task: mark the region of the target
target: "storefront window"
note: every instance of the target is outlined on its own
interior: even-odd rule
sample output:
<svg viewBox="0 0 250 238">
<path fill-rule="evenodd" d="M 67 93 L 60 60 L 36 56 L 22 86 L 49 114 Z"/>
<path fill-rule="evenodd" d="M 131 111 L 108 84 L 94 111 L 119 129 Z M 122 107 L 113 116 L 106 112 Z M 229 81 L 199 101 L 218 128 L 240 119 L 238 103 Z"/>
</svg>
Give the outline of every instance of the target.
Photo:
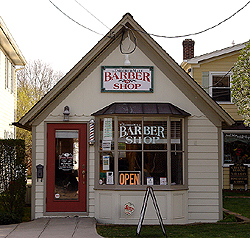
<svg viewBox="0 0 250 238">
<path fill-rule="evenodd" d="M 120 186 L 143 185 L 159 185 L 163 186 L 172 185 L 183 185 L 183 160 L 184 156 L 183 145 L 183 119 L 164 117 L 129 117 L 112 117 L 100 119 L 100 144 L 99 148 L 100 160 L 100 170 L 99 185 L 116 185 Z"/>
<path fill-rule="evenodd" d="M 224 164 L 242 163 L 246 164 L 250 164 L 250 134 L 230 133 L 224 133 Z"/>
</svg>

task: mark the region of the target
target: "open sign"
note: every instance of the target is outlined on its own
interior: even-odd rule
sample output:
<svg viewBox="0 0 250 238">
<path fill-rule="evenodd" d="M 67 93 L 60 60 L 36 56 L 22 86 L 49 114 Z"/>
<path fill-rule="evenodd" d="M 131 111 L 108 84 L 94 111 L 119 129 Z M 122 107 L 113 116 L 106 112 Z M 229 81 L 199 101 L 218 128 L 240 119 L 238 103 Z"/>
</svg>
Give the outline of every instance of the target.
<svg viewBox="0 0 250 238">
<path fill-rule="evenodd" d="M 119 184 L 122 185 L 140 185 L 140 171 L 119 171 Z"/>
</svg>

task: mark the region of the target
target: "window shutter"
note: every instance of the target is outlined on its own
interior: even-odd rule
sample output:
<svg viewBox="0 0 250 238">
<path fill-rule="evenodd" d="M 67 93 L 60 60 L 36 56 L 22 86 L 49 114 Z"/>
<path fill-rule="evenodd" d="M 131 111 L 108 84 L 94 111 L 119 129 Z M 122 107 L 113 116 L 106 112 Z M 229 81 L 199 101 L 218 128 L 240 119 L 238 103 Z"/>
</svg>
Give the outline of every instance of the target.
<svg viewBox="0 0 250 238">
<path fill-rule="evenodd" d="M 202 72 L 202 86 L 204 90 L 208 93 L 209 93 L 209 72 Z"/>
</svg>

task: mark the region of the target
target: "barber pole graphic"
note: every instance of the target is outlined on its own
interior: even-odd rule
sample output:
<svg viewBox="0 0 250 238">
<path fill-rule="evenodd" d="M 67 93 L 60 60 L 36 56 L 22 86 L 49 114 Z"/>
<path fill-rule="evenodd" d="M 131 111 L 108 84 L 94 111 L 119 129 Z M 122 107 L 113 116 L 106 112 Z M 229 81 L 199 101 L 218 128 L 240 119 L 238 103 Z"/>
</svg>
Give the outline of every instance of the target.
<svg viewBox="0 0 250 238">
<path fill-rule="evenodd" d="M 95 121 L 92 119 L 91 119 L 89 124 L 90 128 L 89 137 L 89 144 L 91 144 L 91 145 L 95 143 L 94 136 L 94 129 Z"/>
</svg>

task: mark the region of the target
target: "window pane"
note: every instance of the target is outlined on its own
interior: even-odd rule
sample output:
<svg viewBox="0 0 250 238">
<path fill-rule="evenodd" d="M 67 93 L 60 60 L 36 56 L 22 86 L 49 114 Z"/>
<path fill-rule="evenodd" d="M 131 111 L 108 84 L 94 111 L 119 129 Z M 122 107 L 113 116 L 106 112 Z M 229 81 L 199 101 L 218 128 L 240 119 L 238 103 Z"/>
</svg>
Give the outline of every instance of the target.
<svg viewBox="0 0 250 238">
<path fill-rule="evenodd" d="M 119 152 L 118 160 L 119 180 L 119 184 L 122 185 L 140 185 L 141 183 L 142 162 L 142 153 L 140 152 Z"/>
<path fill-rule="evenodd" d="M 250 134 L 238 134 L 232 133 L 226 134 L 225 132 L 224 137 L 224 163 L 228 164 L 231 163 L 243 163 L 250 164 Z"/>
<path fill-rule="evenodd" d="M 142 146 L 142 122 L 137 120 L 135 121 L 130 120 L 126 121 L 122 120 L 123 121 L 118 121 L 118 150 L 141 150 Z"/>
<path fill-rule="evenodd" d="M 213 76 L 213 87 L 230 87 L 230 76 L 226 76 L 222 75 L 218 76 L 217 74 L 217 76 Z"/>
<path fill-rule="evenodd" d="M 183 166 L 182 153 L 178 152 L 172 152 L 171 155 L 171 184 L 174 185 L 179 185 L 183 184 Z"/>
<path fill-rule="evenodd" d="M 180 121 L 171 121 L 171 150 L 174 151 L 182 151 L 182 120 L 178 120 Z"/>
<path fill-rule="evenodd" d="M 105 118 L 100 120 L 100 150 L 106 151 L 113 150 L 114 150 L 114 120 L 111 118 Z"/>
<path fill-rule="evenodd" d="M 167 150 L 167 121 L 145 121 L 144 124 L 143 128 L 144 140 L 143 138 L 144 145 L 144 149 L 147 150 Z"/>
<path fill-rule="evenodd" d="M 167 152 L 145 152 L 144 155 L 144 184 L 147 185 L 167 185 Z"/>
<path fill-rule="evenodd" d="M 109 152 L 103 152 L 105 153 L 100 153 L 100 172 L 99 183 L 100 185 L 109 184 L 109 185 L 114 184 L 114 157 L 113 153 Z"/>
<path fill-rule="evenodd" d="M 78 200 L 78 182 L 79 160 L 79 149 L 78 130 L 71 130 L 73 131 L 67 130 L 64 131 L 60 130 L 56 130 L 56 139 L 55 171 L 55 198 L 58 200 Z"/>
<path fill-rule="evenodd" d="M 231 95 L 230 88 L 213 88 L 212 91 L 212 98 L 216 101 L 226 101 L 230 102 L 231 98 Z"/>
</svg>

